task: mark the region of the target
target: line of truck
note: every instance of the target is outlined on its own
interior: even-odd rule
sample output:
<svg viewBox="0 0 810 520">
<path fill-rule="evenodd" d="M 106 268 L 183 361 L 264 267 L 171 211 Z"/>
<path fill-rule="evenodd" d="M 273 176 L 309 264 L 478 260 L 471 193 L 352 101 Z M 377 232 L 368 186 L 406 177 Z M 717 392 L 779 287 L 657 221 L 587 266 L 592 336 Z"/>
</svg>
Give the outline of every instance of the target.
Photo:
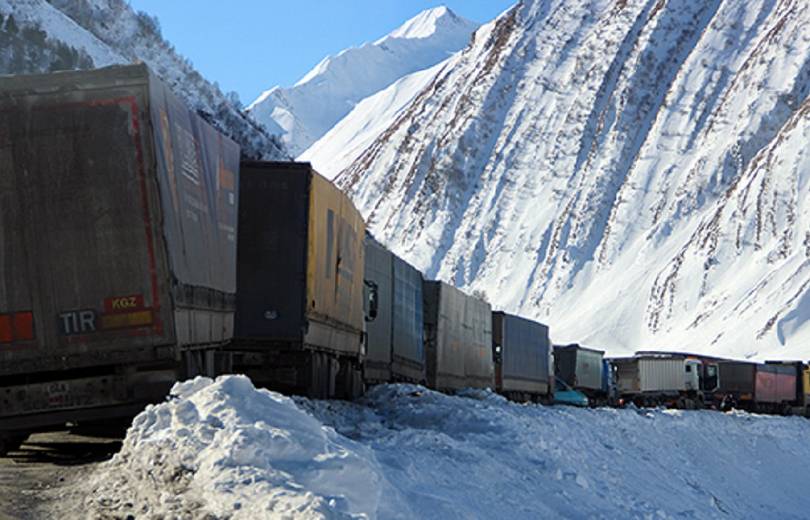
<svg viewBox="0 0 810 520">
<path fill-rule="evenodd" d="M 87 71 L 3 77 L 0 83 L 0 453 L 14 448 L 31 432 L 131 418 L 147 404 L 165 399 L 174 381 L 195 377 L 244 372 L 259 386 L 315 398 L 356 398 L 371 384 L 409 381 L 450 393 L 466 387 L 491 388 L 514 400 L 579 404 L 741 408 L 774 413 L 807 413 L 810 373 L 802 362 L 758 364 L 666 352 L 641 352 L 629 358 L 605 359 L 602 351 L 576 345 L 552 346 L 548 325 L 491 308 L 489 303 L 443 282 L 431 280 L 369 235 L 362 217 L 349 198 L 305 163 L 240 161 L 239 147 L 182 103 L 144 64 Z"/>
</svg>

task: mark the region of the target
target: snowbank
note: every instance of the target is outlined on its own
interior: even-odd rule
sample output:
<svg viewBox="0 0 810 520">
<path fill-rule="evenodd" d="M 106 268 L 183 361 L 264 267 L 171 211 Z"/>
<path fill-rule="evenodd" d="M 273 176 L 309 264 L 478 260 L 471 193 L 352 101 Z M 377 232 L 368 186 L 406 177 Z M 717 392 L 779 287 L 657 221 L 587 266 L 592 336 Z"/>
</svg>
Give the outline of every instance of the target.
<svg viewBox="0 0 810 520">
<path fill-rule="evenodd" d="M 810 505 L 805 476 L 810 463 L 810 420 L 705 412 L 594 410 L 513 404 L 485 391 L 451 397 L 406 384 L 377 387 L 360 404 L 292 399 L 254 388 L 246 377 L 230 376 L 213 380 L 200 378 L 175 386 L 172 401 L 146 409 L 132 424 L 121 452 L 88 483 L 87 509 L 99 514 L 188 516 L 332 518 L 362 517 L 377 518 L 806 518 Z"/>
</svg>

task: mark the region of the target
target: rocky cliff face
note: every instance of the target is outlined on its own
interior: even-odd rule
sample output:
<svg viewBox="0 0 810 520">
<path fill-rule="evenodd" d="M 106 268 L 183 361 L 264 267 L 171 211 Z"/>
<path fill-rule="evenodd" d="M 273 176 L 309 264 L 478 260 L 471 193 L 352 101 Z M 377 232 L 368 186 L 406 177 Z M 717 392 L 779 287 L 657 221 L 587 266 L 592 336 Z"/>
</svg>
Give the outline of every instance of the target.
<svg viewBox="0 0 810 520">
<path fill-rule="evenodd" d="M 555 341 L 577 340 L 621 352 L 644 348 L 689 350 L 762 358 L 806 357 L 810 352 L 810 206 L 807 200 L 810 171 L 806 144 L 810 130 L 810 12 L 801 0 L 772 0 L 687 2 L 672 0 L 590 0 L 579 2 L 526 0 L 477 32 L 469 46 L 448 63 L 339 177 L 337 183 L 350 192 L 370 221 L 372 230 L 388 245 L 431 275 L 471 290 L 484 291 L 497 306 L 548 322 Z"/>
</svg>

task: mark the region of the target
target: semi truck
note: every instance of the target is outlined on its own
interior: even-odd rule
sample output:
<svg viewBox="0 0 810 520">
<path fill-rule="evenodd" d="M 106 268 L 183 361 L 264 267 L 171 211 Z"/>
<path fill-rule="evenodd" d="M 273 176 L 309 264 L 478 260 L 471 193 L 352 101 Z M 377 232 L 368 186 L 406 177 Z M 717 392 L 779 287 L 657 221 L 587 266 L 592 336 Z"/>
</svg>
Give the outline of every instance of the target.
<svg viewBox="0 0 810 520">
<path fill-rule="evenodd" d="M 586 347 L 576 344 L 554 346 L 554 364 L 556 376 L 569 387 L 585 394 L 592 405 L 597 406 L 614 403 L 616 386 L 612 366 L 604 358 L 604 351 Z"/>
<path fill-rule="evenodd" d="M 365 277 L 369 290 L 377 289 L 377 310 L 375 319 L 367 322 L 367 351 L 365 360 L 364 375 L 366 382 L 373 384 L 392 382 L 408 382 L 422 384 L 426 383 L 424 343 L 422 276 L 420 272 L 386 248 L 368 233 L 365 240 Z M 366 301 L 371 301 L 373 295 L 369 294 Z"/>
<path fill-rule="evenodd" d="M 793 413 L 804 415 L 810 388 L 805 387 L 806 372 L 804 364 L 800 362 L 772 362 L 760 363 L 741 361 L 724 360 L 719 363 L 720 384 L 714 396 L 719 407 L 723 409 L 738 408 L 753 412 L 779 413 L 786 414 Z"/>
<path fill-rule="evenodd" d="M 524 402 L 532 401 L 549 403 L 553 400 L 554 388 L 554 373 L 553 350 L 549 337 L 549 329 L 546 325 L 503 312 L 492 312 L 492 326 L 493 356 L 495 363 L 495 390 L 513 400 Z"/>
<path fill-rule="evenodd" d="M 427 381 L 430 387 L 442 391 L 453 392 L 467 387 L 480 388 L 494 388 L 494 365 L 492 357 L 492 338 L 491 307 L 487 302 L 466 294 L 454 287 L 439 281 L 425 281 L 423 285 L 425 342 Z"/>
<path fill-rule="evenodd" d="M 372 309 L 367 316 L 364 306 L 364 246 L 365 226 L 363 218 L 348 197 L 306 163 L 276 162 L 242 162 L 241 170 L 237 268 L 237 301 L 234 340 L 225 348 L 234 371 L 247 374 L 258 385 L 275 390 L 318 398 L 354 398 L 363 392 L 362 366 L 366 352 L 366 319 L 377 312 Z"/>
<path fill-rule="evenodd" d="M 0 392 L 0 453 L 16 447 L 31 432 L 133 416 L 147 404 L 163 398 L 176 378 L 215 373 L 221 360 L 216 350 L 232 338 L 236 279 L 237 192 L 239 183 L 239 147 L 196 115 L 142 64 L 89 71 L 3 77 L 0 83 Z"/>
<path fill-rule="evenodd" d="M 633 357 L 612 359 L 611 362 L 616 368 L 618 392 L 625 401 L 634 403 L 638 406 L 656 406 L 663 405 L 671 407 L 688 409 L 703 408 L 708 401 L 707 396 L 714 392 L 717 386 L 717 363 L 710 363 L 686 354 L 674 353 L 660 353 L 638 352 Z"/>
</svg>

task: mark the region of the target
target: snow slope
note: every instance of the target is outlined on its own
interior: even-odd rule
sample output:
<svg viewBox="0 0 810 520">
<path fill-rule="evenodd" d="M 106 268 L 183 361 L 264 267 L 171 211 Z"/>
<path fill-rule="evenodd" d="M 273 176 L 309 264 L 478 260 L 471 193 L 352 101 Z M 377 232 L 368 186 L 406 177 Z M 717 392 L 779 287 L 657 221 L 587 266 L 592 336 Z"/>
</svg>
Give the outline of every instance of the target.
<svg viewBox="0 0 810 520">
<path fill-rule="evenodd" d="M 810 461 L 810 421 L 802 418 L 784 418 L 733 413 L 644 410 L 584 409 L 515 404 L 481 390 L 453 397 L 408 385 L 377 386 L 362 403 L 293 400 L 265 390 L 256 390 L 244 376 L 227 376 L 213 380 L 200 378 L 174 386 L 172 401 L 145 409 L 129 430 L 122 451 L 88 480 L 83 498 L 89 516 L 153 517 L 304 518 L 738 518 L 806 519 L 810 503 L 806 490 L 806 469 Z"/>
<path fill-rule="evenodd" d="M 301 154 L 352 110 L 355 105 L 365 98 L 387 87 L 404 76 L 433 66 L 465 46 L 477 25 L 460 17 L 444 6 L 424 11 L 388 35 L 374 42 L 345 50 L 335 56 L 328 56 L 300 80 L 295 86 L 288 88 L 275 87 L 266 91 L 247 108 L 253 118 L 269 128 L 281 127 L 284 131 L 283 141 L 294 155 Z"/>
<path fill-rule="evenodd" d="M 156 20 L 142 13 L 137 13 L 123 0 L 0 0 L 0 17 L 7 22 L 0 25 L 0 40 L 4 45 L 0 50 L 0 73 L 9 74 L 42 72 L 67 68 L 85 68 L 140 61 L 147 63 L 156 74 L 210 122 L 239 143 L 245 156 L 252 158 L 284 159 L 289 157 L 278 139 L 268 133 L 243 113 L 237 100 L 222 93 L 217 85 L 209 82 L 196 71 L 189 61 L 178 54 L 162 36 Z M 7 21 L 10 17 L 14 19 L 17 30 L 10 30 Z"/>
<path fill-rule="evenodd" d="M 752 358 L 807 358 L 810 354 L 810 171 L 806 143 L 810 128 L 810 11 L 801 0 L 773 0 L 684 2 L 672 0 L 587 0 L 580 2 L 526 0 L 475 33 L 472 44 L 448 61 L 442 70 L 399 111 L 391 123 L 337 179 L 369 219 L 372 233 L 430 276 L 485 293 L 495 306 L 548 322 L 555 342 L 577 341 L 604 347 L 614 355 L 641 349 L 676 349 Z M 342 148 L 351 149 L 353 142 L 337 133 Z"/>
<path fill-rule="evenodd" d="M 406 76 L 387 88 L 359 102 L 352 111 L 301 155 L 297 159 L 301 161 L 311 162 L 317 171 L 329 179 L 333 179 L 341 171 L 351 165 L 389 126 L 396 117 L 444 68 L 446 63 L 442 62 L 432 67 Z"/>
</svg>

